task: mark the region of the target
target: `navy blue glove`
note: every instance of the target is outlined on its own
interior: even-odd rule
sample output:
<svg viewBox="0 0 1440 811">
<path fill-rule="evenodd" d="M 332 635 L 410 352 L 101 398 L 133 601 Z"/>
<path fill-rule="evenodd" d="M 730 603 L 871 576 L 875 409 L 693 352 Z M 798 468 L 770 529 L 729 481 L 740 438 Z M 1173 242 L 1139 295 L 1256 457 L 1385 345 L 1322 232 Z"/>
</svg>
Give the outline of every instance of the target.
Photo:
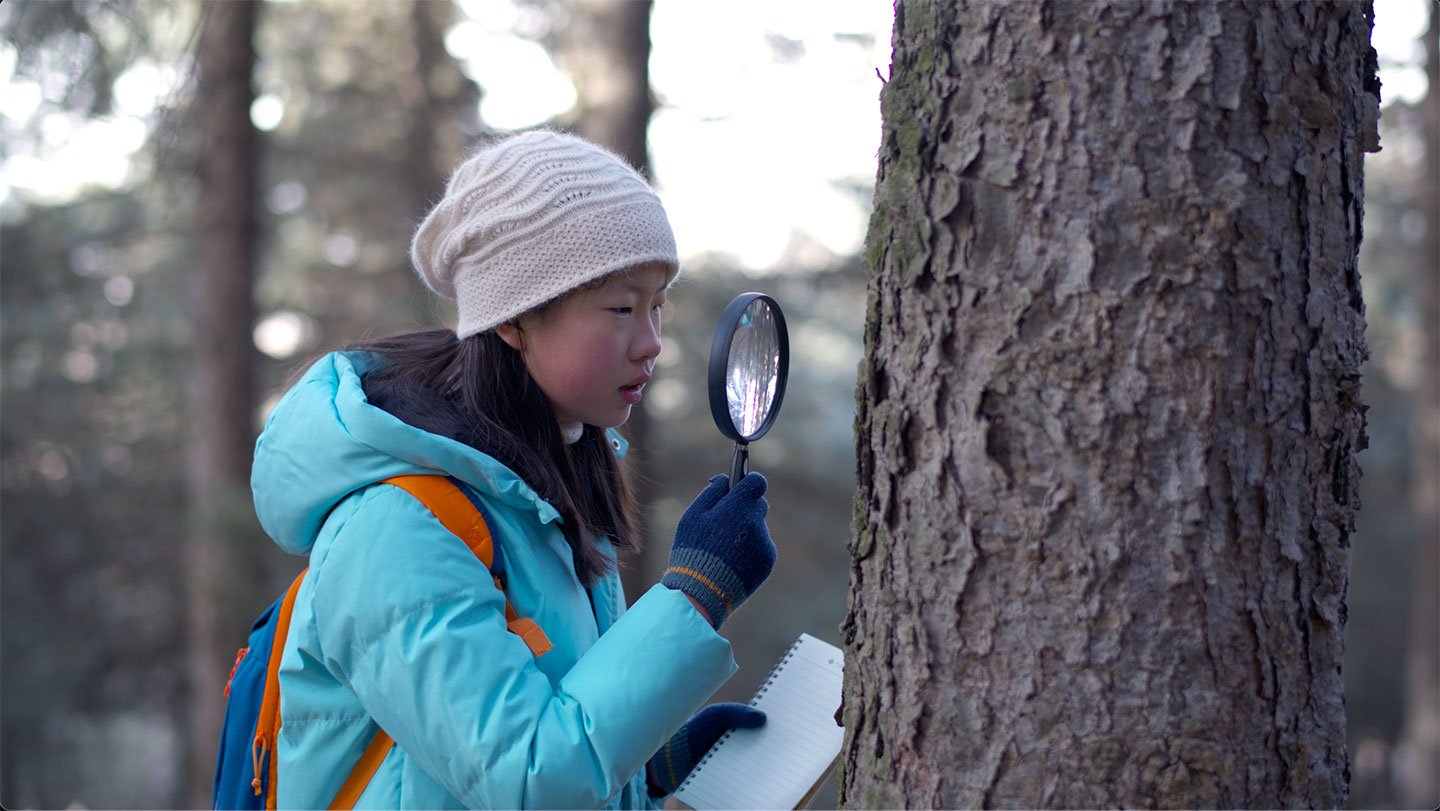
<svg viewBox="0 0 1440 811">
<path fill-rule="evenodd" d="M 693 716 L 647 764 L 647 783 L 651 797 L 660 797 L 673 793 L 689 774 L 698 761 L 727 730 L 734 728 L 758 728 L 766 722 L 765 713 L 746 704 L 725 702 L 707 706 Z"/>
<path fill-rule="evenodd" d="M 748 473 L 733 489 L 728 489 L 728 476 L 716 475 L 686 510 L 679 522 L 667 569 L 661 579 L 662 584 L 681 591 L 694 599 L 708 613 L 712 626 L 718 630 L 728 617 L 771 574 L 776 558 L 776 550 L 765 523 L 769 503 L 763 498 L 768 484 L 762 474 Z"/>
</svg>

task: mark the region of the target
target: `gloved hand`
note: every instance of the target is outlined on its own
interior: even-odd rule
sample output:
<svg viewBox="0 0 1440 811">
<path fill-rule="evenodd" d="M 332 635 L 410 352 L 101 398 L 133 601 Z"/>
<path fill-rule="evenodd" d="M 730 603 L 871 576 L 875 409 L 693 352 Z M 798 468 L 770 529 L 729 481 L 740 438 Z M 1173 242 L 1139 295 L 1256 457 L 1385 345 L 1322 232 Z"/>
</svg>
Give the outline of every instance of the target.
<svg viewBox="0 0 1440 811">
<path fill-rule="evenodd" d="M 704 608 L 713 627 L 718 630 L 728 617 L 771 573 L 776 557 L 776 550 L 765 523 L 769 503 L 763 498 L 768 484 L 762 474 L 751 472 L 727 492 L 728 476 L 716 475 L 686 510 L 679 522 L 667 569 L 661 579 L 662 584 L 686 593 Z"/>
<path fill-rule="evenodd" d="M 707 706 L 693 716 L 647 763 L 647 782 L 651 797 L 657 798 L 673 793 L 689 774 L 699 760 L 726 731 L 733 728 L 758 728 L 766 722 L 765 713 L 746 704 L 725 702 Z"/>
</svg>

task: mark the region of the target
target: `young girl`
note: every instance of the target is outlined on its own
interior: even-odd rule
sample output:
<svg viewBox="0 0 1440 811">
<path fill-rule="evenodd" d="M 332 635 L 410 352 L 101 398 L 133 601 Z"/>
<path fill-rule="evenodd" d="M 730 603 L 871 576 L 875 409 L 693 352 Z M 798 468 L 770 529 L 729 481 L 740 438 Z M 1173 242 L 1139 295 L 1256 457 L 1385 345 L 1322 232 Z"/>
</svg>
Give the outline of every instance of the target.
<svg viewBox="0 0 1440 811">
<path fill-rule="evenodd" d="M 461 165 L 413 239 L 412 260 L 430 288 L 457 301 L 459 326 L 354 345 L 317 361 L 275 408 L 256 447 L 252 481 L 256 510 L 268 534 L 288 552 L 310 555 L 310 567 L 298 594 L 280 669 L 279 808 L 326 808 L 378 729 L 395 740 L 357 805 L 372 808 L 646 808 L 672 790 L 725 728 L 763 724 L 763 714 L 742 705 L 716 704 L 690 717 L 735 669 L 729 645 L 717 632 L 728 616 L 769 575 L 776 555 L 766 527 L 765 480 L 753 472 L 730 488 L 725 476 L 714 477 L 680 519 L 664 578 L 626 610 L 615 569 L 617 553 L 637 550 L 633 504 L 618 465 L 627 445 L 615 430 L 640 401 L 660 348 L 660 310 L 679 269 L 673 237 L 660 201 L 637 174 L 614 155 L 579 138 L 535 131 L 488 146 Z M 452 476 L 487 511 L 504 592 L 478 558 L 415 497 L 382 479 L 414 473 Z M 535 620 L 554 647 L 538 656 L 506 626 L 506 597 L 520 616 Z"/>
</svg>

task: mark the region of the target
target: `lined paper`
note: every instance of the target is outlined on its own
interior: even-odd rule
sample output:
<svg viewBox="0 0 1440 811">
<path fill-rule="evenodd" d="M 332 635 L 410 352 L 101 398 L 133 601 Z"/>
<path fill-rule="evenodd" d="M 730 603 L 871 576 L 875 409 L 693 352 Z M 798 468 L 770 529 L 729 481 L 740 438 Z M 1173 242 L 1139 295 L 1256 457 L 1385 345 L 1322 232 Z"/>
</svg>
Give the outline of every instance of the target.
<svg viewBox="0 0 1440 811">
<path fill-rule="evenodd" d="M 727 809 L 793 809 L 801 807 L 838 760 L 844 732 L 833 717 L 840 703 L 843 680 L 843 651 L 806 633 L 800 635 L 749 703 L 767 713 L 766 725 L 756 730 L 737 729 L 726 733 L 707 753 L 676 792 L 675 797 L 697 811 Z"/>
</svg>

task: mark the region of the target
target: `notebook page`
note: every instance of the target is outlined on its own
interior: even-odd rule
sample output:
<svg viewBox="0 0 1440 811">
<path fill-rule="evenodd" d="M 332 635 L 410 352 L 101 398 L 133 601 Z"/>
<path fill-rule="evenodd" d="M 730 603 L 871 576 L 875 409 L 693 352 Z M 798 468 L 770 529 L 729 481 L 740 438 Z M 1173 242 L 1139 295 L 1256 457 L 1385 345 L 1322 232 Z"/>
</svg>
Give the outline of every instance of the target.
<svg viewBox="0 0 1440 811">
<path fill-rule="evenodd" d="M 843 729 L 835 723 L 834 714 L 840 703 L 843 679 L 843 654 L 841 650 L 805 633 L 800 636 L 750 703 L 768 714 L 765 726 L 754 730 L 732 730 L 720 739 L 676 792 L 675 797 L 697 811 L 716 809 L 792 809 L 797 807 L 832 767 L 843 743 Z"/>
</svg>

